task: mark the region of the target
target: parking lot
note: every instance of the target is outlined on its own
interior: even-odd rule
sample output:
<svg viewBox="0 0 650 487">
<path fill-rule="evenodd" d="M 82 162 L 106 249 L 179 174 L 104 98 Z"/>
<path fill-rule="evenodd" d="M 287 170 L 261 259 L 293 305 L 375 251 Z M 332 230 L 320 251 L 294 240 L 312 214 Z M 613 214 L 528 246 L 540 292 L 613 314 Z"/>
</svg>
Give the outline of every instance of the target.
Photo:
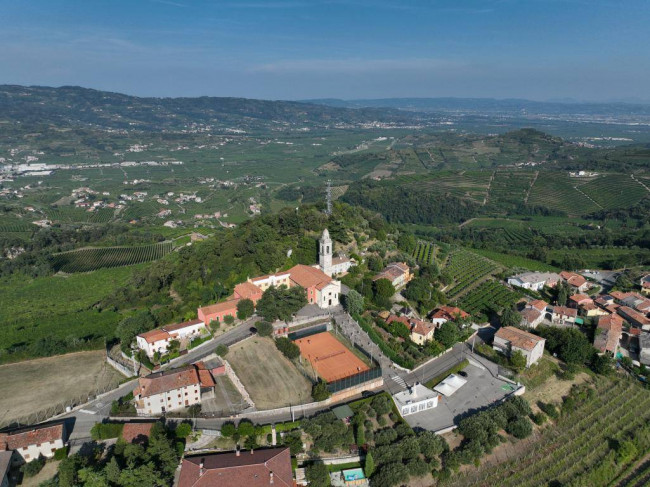
<svg viewBox="0 0 650 487">
<path fill-rule="evenodd" d="M 436 408 L 406 416 L 405 419 L 411 427 L 434 431 L 438 431 L 450 427 L 458 422 L 463 416 L 491 405 L 512 393 L 516 387 L 507 382 L 496 377 L 493 371 L 470 364 L 464 370 L 468 375 L 463 378 L 468 381 L 450 397 L 442 397 Z"/>
</svg>

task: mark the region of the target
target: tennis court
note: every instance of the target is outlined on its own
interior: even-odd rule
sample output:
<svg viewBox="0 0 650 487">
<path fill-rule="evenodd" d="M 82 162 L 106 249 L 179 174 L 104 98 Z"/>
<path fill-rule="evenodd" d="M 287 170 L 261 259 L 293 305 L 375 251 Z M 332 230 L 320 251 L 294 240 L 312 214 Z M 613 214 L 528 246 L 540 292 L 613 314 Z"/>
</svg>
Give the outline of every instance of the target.
<svg viewBox="0 0 650 487">
<path fill-rule="evenodd" d="M 332 382 L 370 369 L 367 365 L 342 343 L 338 340 L 329 332 L 324 332 L 296 340 L 295 342 L 300 349 L 301 355 L 309 361 L 318 375 L 328 382 Z"/>
</svg>

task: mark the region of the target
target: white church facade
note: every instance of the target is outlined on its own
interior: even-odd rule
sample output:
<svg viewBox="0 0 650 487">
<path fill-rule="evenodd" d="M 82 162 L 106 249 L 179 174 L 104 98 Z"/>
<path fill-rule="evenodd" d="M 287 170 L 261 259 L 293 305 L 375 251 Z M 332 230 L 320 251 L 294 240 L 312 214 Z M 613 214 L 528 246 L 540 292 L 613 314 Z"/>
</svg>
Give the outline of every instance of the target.
<svg viewBox="0 0 650 487">
<path fill-rule="evenodd" d="M 333 243 L 327 229 L 325 229 L 319 241 L 319 269 L 329 276 L 337 275 L 346 273 L 354 263 L 353 260 L 347 257 L 333 257 Z"/>
</svg>

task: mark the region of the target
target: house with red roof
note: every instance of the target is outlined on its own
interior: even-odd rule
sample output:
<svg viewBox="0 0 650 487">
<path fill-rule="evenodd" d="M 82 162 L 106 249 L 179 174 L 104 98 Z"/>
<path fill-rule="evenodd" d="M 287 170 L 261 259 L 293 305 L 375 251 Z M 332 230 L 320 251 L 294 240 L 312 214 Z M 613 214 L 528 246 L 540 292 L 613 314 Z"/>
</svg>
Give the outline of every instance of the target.
<svg viewBox="0 0 650 487">
<path fill-rule="evenodd" d="M 169 343 L 174 340 L 179 341 L 182 347 L 186 347 L 192 339 L 200 337 L 208 333 L 204 320 L 198 319 L 190 321 L 169 325 L 140 334 L 136 338 L 136 343 L 139 349 L 143 350 L 151 359 L 155 353 L 164 354 L 168 351 Z"/>
<path fill-rule="evenodd" d="M 650 295 L 650 274 L 643 276 L 640 280 L 641 292 L 645 295 Z"/>
<path fill-rule="evenodd" d="M 590 288 L 588 281 L 582 276 L 576 273 L 567 271 L 562 271 L 559 276 L 576 292 L 581 293 L 585 291 Z"/>
<path fill-rule="evenodd" d="M 409 266 L 404 262 L 395 262 L 389 264 L 379 273 L 373 277 L 373 281 L 376 281 L 380 279 L 388 279 L 396 289 L 406 285 L 412 278 Z"/>
<path fill-rule="evenodd" d="M 410 333 L 410 339 L 415 343 L 419 345 L 423 345 L 434 338 L 434 333 L 438 325 L 434 323 L 421 320 L 403 315 L 399 316 L 392 314 L 385 319 L 387 323 L 399 322 L 403 324 Z"/>
<path fill-rule="evenodd" d="M 470 317 L 469 313 L 468 313 L 457 307 L 447 306 L 439 306 L 431 312 L 429 316 L 433 323 L 440 325 L 448 321 L 455 321 L 461 319 L 466 319 Z"/>
<path fill-rule="evenodd" d="M 152 428 L 156 421 L 146 421 L 144 422 L 130 422 L 124 423 L 121 435 L 121 437 L 125 442 L 129 443 L 145 445 L 148 441 Z"/>
<path fill-rule="evenodd" d="M 551 321 L 556 324 L 568 324 L 572 325 L 576 323 L 578 313 L 577 309 L 560 306 L 553 306 L 551 316 Z"/>
<path fill-rule="evenodd" d="M 146 416 L 157 415 L 191 406 L 195 404 L 201 404 L 202 394 L 212 394 L 215 383 L 208 369 L 201 369 L 193 364 L 176 369 L 158 372 L 139 378 L 139 383 L 134 392 L 134 402 L 138 415 Z"/>
<path fill-rule="evenodd" d="M 52 458 L 57 450 L 62 448 L 66 445 L 68 433 L 66 429 L 66 425 L 64 420 L 60 420 L 7 430 L 0 432 L 0 452 L 7 451 L 13 451 L 12 464 L 28 463 L 42 456 L 46 458 Z"/>
<path fill-rule="evenodd" d="M 601 353 L 607 353 L 613 356 L 616 355 L 622 334 L 623 326 L 623 319 L 619 316 L 615 314 L 604 316 L 599 317 L 594 338 L 594 347 Z"/>
<path fill-rule="evenodd" d="M 650 330 L 650 319 L 646 315 L 631 308 L 627 306 L 620 306 L 616 309 L 616 313 L 622 317 L 626 321 L 631 325 L 641 328 L 646 331 Z"/>
<path fill-rule="evenodd" d="M 293 477 L 289 447 L 278 447 L 240 452 L 239 450 L 229 453 L 211 453 L 184 457 L 181 463 L 181 468 L 177 487 L 265 487 L 269 486 L 278 487 L 291 487 L 295 486 Z"/>
<path fill-rule="evenodd" d="M 495 335 L 492 348 L 508 356 L 509 356 L 515 351 L 521 352 L 526 359 L 526 367 L 529 367 L 540 359 L 543 354 L 545 343 L 545 339 L 523 330 L 513 327 L 508 326 L 499 328 Z"/>
</svg>

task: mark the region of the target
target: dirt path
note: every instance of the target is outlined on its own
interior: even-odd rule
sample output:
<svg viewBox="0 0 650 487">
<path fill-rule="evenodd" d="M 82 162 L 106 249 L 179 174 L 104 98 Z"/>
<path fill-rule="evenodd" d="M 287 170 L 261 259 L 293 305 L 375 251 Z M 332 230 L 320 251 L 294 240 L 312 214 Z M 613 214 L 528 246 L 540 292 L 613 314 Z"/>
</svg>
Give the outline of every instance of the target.
<svg viewBox="0 0 650 487">
<path fill-rule="evenodd" d="M 645 184 L 641 181 L 637 179 L 636 179 L 634 174 L 631 174 L 631 178 L 642 186 L 649 192 L 650 192 L 650 188 Z"/>
<path fill-rule="evenodd" d="M 495 178 L 496 172 L 497 171 L 493 171 L 487 186 L 486 191 L 486 196 L 484 197 L 483 206 L 485 206 L 489 201 L 490 192 L 492 183 Z"/>
<path fill-rule="evenodd" d="M 539 171 L 536 171 L 534 177 L 531 182 L 527 191 L 526 194 L 524 201 L 524 204 L 527 204 L 533 187 L 539 175 Z"/>
<path fill-rule="evenodd" d="M 611 485 L 618 487 L 642 487 L 650 483 L 650 452 L 637 461 L 632 471 L 627 475 Z M 638 474 L 644 474 L 637 478 L 636 478 Z"/>
</svg>

